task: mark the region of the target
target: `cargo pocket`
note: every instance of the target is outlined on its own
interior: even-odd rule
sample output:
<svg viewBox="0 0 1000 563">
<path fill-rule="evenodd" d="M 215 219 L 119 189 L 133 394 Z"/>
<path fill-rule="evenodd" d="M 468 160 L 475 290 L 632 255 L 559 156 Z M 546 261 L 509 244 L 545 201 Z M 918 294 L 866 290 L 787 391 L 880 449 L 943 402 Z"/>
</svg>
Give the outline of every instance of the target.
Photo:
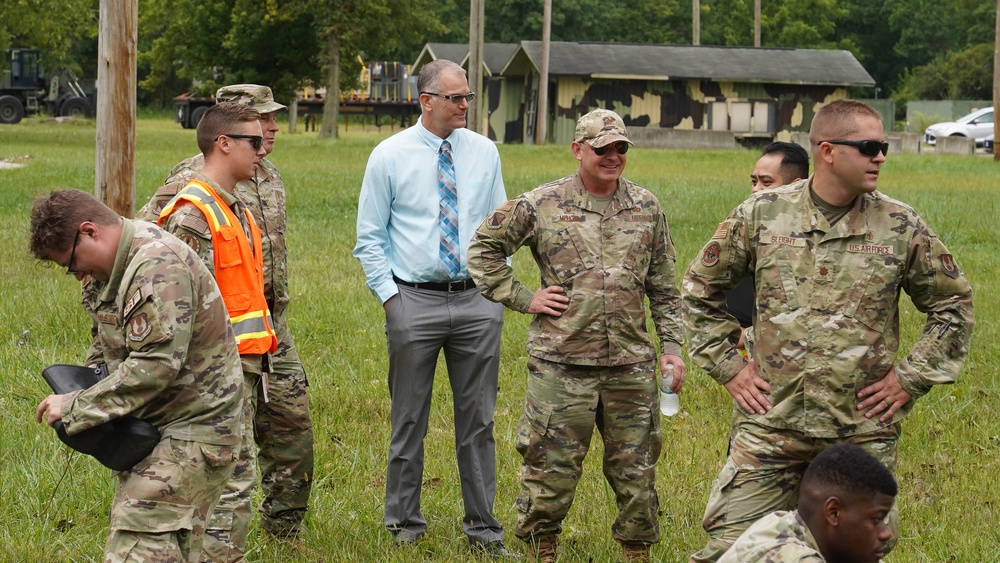
<svg viewBox="0 0 1000 563">
<path fill-rule="evenodd" d="M 730 490 L 738 471 L 738 466 L 731 458 L 727 458 L 725 465 L 716 479 L 713 483 L 703 519 L 703 528 L 711 534 L 712 530 L 725 527 L 729 510 L 729 502 Z"/>
<path fill-rule="evenodd" d="M 152 533 L 164 533 L 185 530 L 192 530 L 195 510 L 195 506 L 143 499 L 128 499 L 112 508 L 110 530 Z"/>
<path fill-rule="evenodd" d="M 546 439 L 547 428 L 552 414 L 542 410 L 529 400 L 525 404 L 525 408 L 518 425 L 518 429 L 515 444 L 516 449 L 522 456 L 524 464 L 534 471 L 543 471 L 545 467 L 545 459 L 549 449 Z"/>
</svg>

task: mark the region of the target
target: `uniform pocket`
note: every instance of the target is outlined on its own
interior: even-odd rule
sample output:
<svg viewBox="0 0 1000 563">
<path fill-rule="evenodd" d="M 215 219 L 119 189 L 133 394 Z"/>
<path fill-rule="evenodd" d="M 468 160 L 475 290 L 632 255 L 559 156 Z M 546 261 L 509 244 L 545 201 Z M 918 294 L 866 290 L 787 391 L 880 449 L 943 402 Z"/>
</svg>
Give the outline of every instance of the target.
<svg viewBox="0 0 1000 563">
<path fill-rule="evenodd" d="M 219 237 L 213 242 L 218 246 L 214 249 L 219 266 L 225 268 L 233 267 L 242 263 L 240 251 L 239 236 L 242 231 L 241 227 L 230 225 L 220 226 Z"/>
</svg>

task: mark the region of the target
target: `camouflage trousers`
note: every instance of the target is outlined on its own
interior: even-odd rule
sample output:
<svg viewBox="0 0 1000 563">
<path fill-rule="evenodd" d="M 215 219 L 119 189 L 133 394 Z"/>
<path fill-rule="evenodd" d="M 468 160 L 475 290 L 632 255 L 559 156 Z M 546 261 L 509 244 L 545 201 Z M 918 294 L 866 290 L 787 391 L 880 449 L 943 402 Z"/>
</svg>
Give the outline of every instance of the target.
<svg viewBox="0 0 1000 563">
<path fill-rule="evenodd" d="M 168 437 L 160 441 L 150 455 L 130 470 L 117 473 L 118 482 L 110 516 L 110 530 L 105 549 L 105 563 L 130 562 L 198 562 L 208 516 L 218 499 L 224 484 L 234 465 L 236 448 L 183 440 Z"/>
<path fill-rule="evenodd" d="M 691 556 L 690 563 L 715 562 L 725 553 L 738 537 L 756 521 L 772 512 L 793 510 L 797 507 L 800 481 L 810 461 L 826 447 L 835 443 L 846 442 L 856 444 L 872 455 L 894 473 L 897 456 L 898 439 L 902 431 L 898 423 L 874 432 L 839 438 L 811 438 L 800 432 L 770 428 L 745 420 L 736 424 L 731 437 L 729 458 L 712 487 L 702 525 L 711 538 L 705 548 Z M 892 536 L 888 543 L 890 552 L 899 535 L 898 510 L 895 504 L 887 517 Z"/>
<path fill-rule="evenodd" d="M 220 498 L 209 519 L 202 549 L 201 561 L 217 563 L 243 561 L 252 517 L 252 496 L 256 485 L 255 458 L 252 433 L 255 402 L 251 400 L 261 383 L 260 356 L 246 356 L 241 358 L 245 384 L 243 437 L 239 447 L 236 463 L 224 487 Z M 251 372 L 256 367 L 257 373 Z"/>
<path fill-rule="evenodd" d="M 307 394 L 307 377 L 286 325 L 275 323 L 280 345 L 271 362 L 272 371 L 268 379 L 268 399 L 265 403 L 263 388 L 258 388 L 254 430 L 254 438 L 259 449 L 257 457 L 264 496 L 261 507 L 261 527 L 265 532 L 278 536 L 297 535 L 306 511 L 311 489 L 314 466 L 313 431 Z"/>
<path fill-rule="evenodd" d="M 660 415 L 657 408 L 657 390 L 654 362 L 645 362 L 616 367 L 570 365 L 529 357 L 526 402 L 518 427 L 516 447 L 523 458 L 520 477 L 521 488 L 515 503 L 518 517 L 514 534 L 528 542 L 532 536 L 561 532 L 561 523 L 570 509 L 595 426 L 600 433 L 604 444 L 603 473 L 615 494 L 618 514 L 612 526 L 612 536 L 619 541 L 653 543 L 659 540 L 658 499 L 655 489 L 655 467 L 661 451 Z"/>
</svg>

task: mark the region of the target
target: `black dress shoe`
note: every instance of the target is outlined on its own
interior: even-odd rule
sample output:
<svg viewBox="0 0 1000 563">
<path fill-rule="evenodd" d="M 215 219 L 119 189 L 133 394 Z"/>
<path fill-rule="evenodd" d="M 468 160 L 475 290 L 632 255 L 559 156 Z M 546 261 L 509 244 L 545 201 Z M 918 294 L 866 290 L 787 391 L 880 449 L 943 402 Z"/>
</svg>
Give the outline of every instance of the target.
<svg viewBox="0 0 1000 563">
<path fill-rule="evenodd" d="M 515 560 L 520 559 L 520 555 L 510 550 L 503 544 L 502 540 L 496 540 L 484 544 L 480 543 L 474 544 L 474 549 L 477 550 L 495 560 L 506 559 L 511 559 Z"/>
</svg>

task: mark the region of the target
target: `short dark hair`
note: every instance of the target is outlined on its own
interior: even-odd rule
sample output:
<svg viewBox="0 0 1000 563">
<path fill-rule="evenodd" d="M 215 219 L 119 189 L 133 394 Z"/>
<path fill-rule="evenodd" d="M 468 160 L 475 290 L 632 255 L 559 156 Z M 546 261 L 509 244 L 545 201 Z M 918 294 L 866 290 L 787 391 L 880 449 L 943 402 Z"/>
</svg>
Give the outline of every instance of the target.
<svg viewBox="0 0 1000 563">
<path fill-rule="evenodd" d="M 222 135 L 235 133 L 232 129 L 240 123 L 260 121 L 260 114 L 256 109 L 243 103 L 235 102 L 223 102 L 210 107 L 204 114 L 197 127 L 197 141 L 200 151 L 207 157 L 211 151 L 217 138 Z"/>
<path fill-rule="evenodd" d="M 121 218 L 116 212 L 89 193 L 74 189 L 54 190 L 46 196 L 40 196 L 34 200 L 30 217 L 29 251 L 39 260 L 49 260 L 49 254 L 54 251 L 61 251 L 69 249 L 81 224 L 87 221 L 103 225 L 115 225 Z"/>
<path fill-rule="evenodd" d="M 806 470 L 801 483 L 802 487 L 814 484 L 821 486 L 825 485 L 845 492 L 873 497 L 878 493 L 894 497 L 898 491 L 896 481 L 889 470 L 877 459 L 859 446 L 849 443 L 840 443 L 828 447 L 815 457 Z"/>
<path fill-rule="evenodd" d="M 796 178 L 804 179 L 809 176 L 809 159 L 807 150 L 796 143 L 776 141 L 771 143 L 764 148 L 762 156 L 777 153 L 782 155 L 781 165 L 782 173 L 786 180 L 790 181 Z"/>
</svg>

